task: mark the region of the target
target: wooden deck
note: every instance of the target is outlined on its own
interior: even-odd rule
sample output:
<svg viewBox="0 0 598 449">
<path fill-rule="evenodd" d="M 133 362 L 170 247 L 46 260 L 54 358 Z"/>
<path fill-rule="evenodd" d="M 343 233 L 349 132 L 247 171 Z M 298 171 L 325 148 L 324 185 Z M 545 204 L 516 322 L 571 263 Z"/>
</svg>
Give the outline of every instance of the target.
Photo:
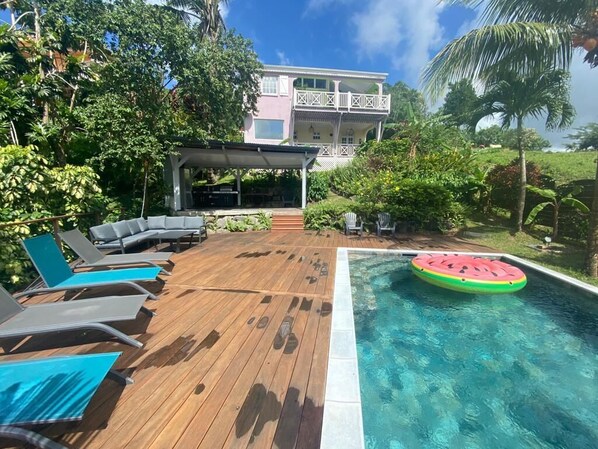
<svg viewBox="0 0 598 449">
<path fill-rule="evenodd" d="M 411 236 L 396 239 L 348 236 L 330 232 L 282 233 L 261 232 L 210 236 L 206 242 L 175 255 L 173 275 L 167 276 L 158 301 L 147 301 L 146 305 L 158 314 L 150 319 L 140 314 L 136 322 L 118 323 L 117 327 L 144 342 L 145 348 L 137 349 L 112 341 L 97 333 L 64 333 L 53 337 L 39 336 L 20 341 L 3 341 L 3 346 L 11 352 L 0 356 L 0 360 L 20 359 L 62 354 L 122 351 L 116 367 L 134 377 L 135 383 L 124 388 L 105 380 L 89 407 L 83 422 L 48 426 L 40 431 L 69 447 L 108 449 L 123 448 L 172 448 L 183 449 L 206 448 L 319 448 L 327 364 L 336 255 L 336 248 L 341 246 L 402 249 L 467 250 L 489 250 L 458 239 L 439 236 Z M 31 302 L 60 300 L 60 295 L 33 298 Z M 96 290 L 85 295 L 108 294 L 108 290 Z"/>
</svg>

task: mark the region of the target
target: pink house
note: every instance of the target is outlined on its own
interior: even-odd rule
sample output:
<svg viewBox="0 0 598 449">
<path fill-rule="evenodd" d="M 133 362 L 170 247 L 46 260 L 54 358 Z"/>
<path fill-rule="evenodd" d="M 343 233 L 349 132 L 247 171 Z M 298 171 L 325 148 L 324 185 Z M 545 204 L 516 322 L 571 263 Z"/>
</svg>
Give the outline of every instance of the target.
<svg viewBox="0 0 598 449">
<path fill-rule="evenodd" d="M 325 170 L 333 168 L 351 160 L 355 153 L 355 148 L 365 141 L 370 131 L 379 140 L 381 136 L 382 126 L 390 111 L 390 95 L 383 95 L 383 84 L 388 74 L 344 70 L 265 65 L 261 85 L 261 95 L 258 101 L 258 112 L 245 118 L 244 139 L 247 143 L 306 145 L 320 148 L 315 169 Z"/>
</svg>

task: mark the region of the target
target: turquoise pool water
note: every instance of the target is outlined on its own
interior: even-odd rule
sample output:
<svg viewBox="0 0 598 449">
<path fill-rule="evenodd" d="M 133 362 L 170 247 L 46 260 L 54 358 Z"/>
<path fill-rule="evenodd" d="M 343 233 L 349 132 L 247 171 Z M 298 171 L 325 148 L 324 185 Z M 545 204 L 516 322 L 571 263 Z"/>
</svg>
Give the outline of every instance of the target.
<svg viewBox="0 0 598 449">
<path fill-rule="evenodd" d="M 510 295 L 477 296 L 448 291 L 425 283 L 411 274 L 408 257 L 351 255 L 349 259 L 354 307 L 362 407 L 367 449 L 476 448 L 490 449 L 497 448 L 598 448 L 598 301 L 528 272 L 528 285 L 524 290 Z"/>
</svg>

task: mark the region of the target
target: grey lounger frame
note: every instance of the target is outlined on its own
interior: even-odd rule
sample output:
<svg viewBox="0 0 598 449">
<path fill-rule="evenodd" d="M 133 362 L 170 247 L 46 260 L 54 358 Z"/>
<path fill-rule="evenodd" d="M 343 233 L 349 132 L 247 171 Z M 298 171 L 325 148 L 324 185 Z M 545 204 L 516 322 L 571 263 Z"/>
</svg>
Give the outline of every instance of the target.
<svg viewBox="0 0 598 449">
<path fill-rule="evenodd" d="M 170 275 L 172 274 L 158 264 L 159 262 L 166 263 L 170 263 L 173 267 L 175 264 L 170 259 L 173 253 L 169 252 L 140 253 L 134 254 L 123 254 L 105 255 L 100 251 L 77 229 L 72 230 L 59 233 L 60 238 L 82 259 L 82 263 L 77 264 L 75 268 L 92 267 L 104 267 L 124 265 L 148 265 L 160 268 L 162 274 Z"/>
<path fill-rule="evenodd" d="M 159 273 L 159 268 L 151 267 L 133 268 L 95 272 L 74 273 L 64 258 L 53 237 L 49 233 L 21 241 L 22 245 L 45 284 L 45 287 L 27 289 L 13 296 L 17 298 L 59 291 L 78 290 L 108 286 L 123 285 L 130 286 L 150 299 L 157 300 L 157 296 L 135 282 L 144 281 L 156 281 Z M 57 277 L 54 271 L 58 271 L 59 281 L 53 283 L 51 276 Z M 105 280 L 96 280 L 100 276 L 105 277 Z M 80 278 L 91 278 L 84 281 Z M 32 255 L 31 249 L 37 253 Z M 73 283 L 68 281 L 74 279 Z M 47 260 L 43 259 L 42 254 Z"/>
<path fill-rule="evenodd" d="M 84 299 L 75 301 L 38 304 L 25 307 L 18 302 L 0 285 L 0 338 L 22 337 L 52 332 L 88 329 L 101 331 L 113 336 L 125 343 L 137 348 L 144 347 L 141 342 L 104 323 L 108 322 L 130 320 L 134 320 L 140 310 L 151 317 L 155 313 L 142 306 L 148 295 L 112 296 Z"/>
</svg>

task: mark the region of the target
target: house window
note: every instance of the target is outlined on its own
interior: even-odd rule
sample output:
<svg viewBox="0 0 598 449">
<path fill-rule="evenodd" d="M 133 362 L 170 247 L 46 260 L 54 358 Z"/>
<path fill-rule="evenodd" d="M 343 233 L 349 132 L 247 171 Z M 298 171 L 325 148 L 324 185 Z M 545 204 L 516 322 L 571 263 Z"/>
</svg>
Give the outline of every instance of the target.
<svg viewBox="0 0 598 449">
<path fill-rule="evenodd" d="M 320 140 L 320 132 L 314 132 L 312 137 L 314 141 L 315 140 Z"/>
<path fill-rule="evenodd" d="M 354 142 L 354 136 L 342 136 L 341 139 L 341 144 L 353 144 Z"/>
<path fill-rule="evenodd" d="M 317 90 L 328 91 L 328 82 L 326 79 L 310 78 L 299 78 L 294 81 L 294 87 L 300 89 L 313 90 Z"/>
<path fill-rule="evenodd" d="M 259 139 L 274 139 L 283 140 L 283 130 L 284 120 L 255 119 L 255 137 Z"/>
<path fill-rule="evenodd" d="M 274 76 L 264 76 L 261 81 L 261 93 L 267 95 L 278 95 L 278 77 Z"/>
</svg>

